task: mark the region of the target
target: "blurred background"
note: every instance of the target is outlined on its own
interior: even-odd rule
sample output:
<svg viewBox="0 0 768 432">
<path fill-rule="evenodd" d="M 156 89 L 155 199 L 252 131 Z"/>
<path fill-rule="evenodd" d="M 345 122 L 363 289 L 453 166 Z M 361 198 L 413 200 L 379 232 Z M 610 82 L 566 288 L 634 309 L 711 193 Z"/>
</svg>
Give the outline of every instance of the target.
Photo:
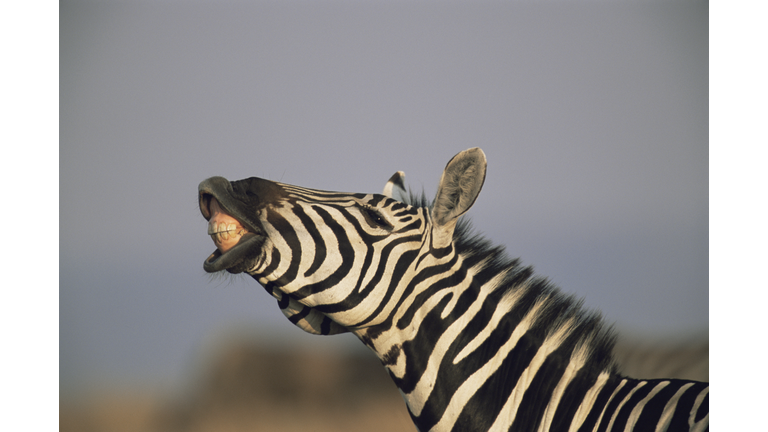
<svg viewBox="0 0 768 432">
<path fill-rule="evenodd" d="M 321 337 L 305 334 L 284 319 L 273 299 L 250 277 L 209 277 L 201 264 L 214 249 L 197 206 L 197 183 L 215 174 L 234 179 L 255 176 L 319 189 L 378 193 L 392 173 L 403 169 L 409 187 L 433 197 L 444 165 L 457 151 L 481 146 L 489 159 L 484 190 L 469 215 L 477 229 L 591 308 L 599 310 L 620 331 L 619 353 L 630 375 L 708 378 L 708 3 L 704 1 L 470 2 L 149 1 L 71 0 L 60 3 L 60 213 L 59 385 L 61 430 L 301 430 L 413 430 L 398 392 L 376 359 L 351 335 Z"/>
</svg>

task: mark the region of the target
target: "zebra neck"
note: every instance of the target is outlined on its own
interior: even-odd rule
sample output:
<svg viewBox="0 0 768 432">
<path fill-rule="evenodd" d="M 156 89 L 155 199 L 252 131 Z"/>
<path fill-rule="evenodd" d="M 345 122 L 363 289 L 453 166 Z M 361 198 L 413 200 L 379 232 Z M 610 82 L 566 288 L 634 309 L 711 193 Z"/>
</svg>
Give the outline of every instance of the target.
<svg viewBox="0 0 768 432">
<path fill-rule="evenodd" d="M 531 280 L 525 270 L 512 266 L 500 271 L 484 264 L 469 267 L 459 265 L 452 277 L 441 279 L 403 301 L 400 310 L 384 331 L 376 330 L 360 338 L 377 353 L 404 397 L 414 421 L 421 430 L 450 430 L 457 424 L 476 424 L 480 416 L 489 428 L 500 413 L 516 412 L 522 407 L 532 412 L 546 412 L 551 397 L 575 392 L 583 395 L 597 383 L 615 380 L 611 357 L 612 341 L 610 333 L 603 330 L 598 316 L 583 313 L 578 304 L 558 293 L 541 280 Z M 475 430 L 471 427 L 459 430 Z"/>
</svg>

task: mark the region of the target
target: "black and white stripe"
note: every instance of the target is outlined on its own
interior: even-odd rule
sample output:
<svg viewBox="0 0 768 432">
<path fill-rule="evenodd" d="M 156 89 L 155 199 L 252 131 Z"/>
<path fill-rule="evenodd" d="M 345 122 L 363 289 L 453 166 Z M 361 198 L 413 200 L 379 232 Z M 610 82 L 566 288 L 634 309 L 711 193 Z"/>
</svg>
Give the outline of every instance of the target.
<svg viewBox="0 0 768 432">
<path fill-rule="evenodd" d="M 612 358 L 614 335 L 597 314 L 583 310 L 581 303 L 566 295 L 485 239 L 474 234 L 459 218 L 476 200 L 485 178 L 485 155 L 477 148 L 457 154 L 447 165 L 431 206 L 423 198 L 392 199 L 396 187 L 402 188 L 402 172 L 390 178 L 383 194 L 352 194 L 314 190 L 253 178 L 232 182 L 215 176 L 199 186 L 201 211 L 208 220 L 212 217 L 209 203 L 213 199 L 248 231 L 234 248 L 224 253 L 216 251 L 205 262 L 206 271 L 247 272 L 265 287 L 291 322 L 308 332 L 325 335 L 351 331 L 377 354 L 405 399 L 415 425 L 422 431 L 649 431 L 708 430 L 708 384 L 681 380 L 639 380 L 619 376 Z"/>
</svg>

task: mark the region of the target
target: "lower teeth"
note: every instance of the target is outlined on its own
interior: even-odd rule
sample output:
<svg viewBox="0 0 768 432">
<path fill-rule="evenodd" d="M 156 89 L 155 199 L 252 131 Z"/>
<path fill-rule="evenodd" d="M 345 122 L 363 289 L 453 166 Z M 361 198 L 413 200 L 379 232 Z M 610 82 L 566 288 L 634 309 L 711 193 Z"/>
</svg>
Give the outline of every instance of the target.
<svg viewBox="0 0 768 432">
<path fill-rule="evenodd" d="M 240 237 L 246 233 L 246 230 L 242 229 L 234 231 L 227 231 L 219 232 L 211 234 L 212 239 L 219 250 L 225 252 L 231 248 L 236 244 Z"/>
</svg>

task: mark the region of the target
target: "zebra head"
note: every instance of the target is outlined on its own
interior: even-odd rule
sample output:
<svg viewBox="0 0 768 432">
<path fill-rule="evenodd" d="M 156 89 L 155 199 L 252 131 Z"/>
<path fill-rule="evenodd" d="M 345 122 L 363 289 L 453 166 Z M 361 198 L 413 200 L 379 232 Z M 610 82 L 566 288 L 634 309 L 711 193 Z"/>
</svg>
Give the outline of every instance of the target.
<svg viewBox="0 0 768 432">
<path fill-rule="evenodd" d="M 459 153 L 448 162 L 440 180 L 436 197 L 431 207 L 416 207 L 392 198 L 392 187 L 399 177 L 396 173 L 385 188 L 385 194 L 345 193 L 322 191 L 289 185 L 254 177 L 237 181 L 229 181 L 221 177 L 211 177 L 199 184 L 199 206 L 204 217 L 209 221 L 208 230 L 217 248 L 204 262 L 204 270 L 211 273 L 225 270 L 231 273 L 245 272 L 255 278 L 275 298 L 284 314 L 297 326 L 310 333 L 331 334 L 364 329 L 391 320 L 404 296 L 413 295 L 419 277 L 428 277 L 428 270 L 453 256 L 453 234 L 458 218 L 468 210 L 477 198 L 485 179 L 486 159 L 481 149 L 474 148 Z"/>
</svg>

